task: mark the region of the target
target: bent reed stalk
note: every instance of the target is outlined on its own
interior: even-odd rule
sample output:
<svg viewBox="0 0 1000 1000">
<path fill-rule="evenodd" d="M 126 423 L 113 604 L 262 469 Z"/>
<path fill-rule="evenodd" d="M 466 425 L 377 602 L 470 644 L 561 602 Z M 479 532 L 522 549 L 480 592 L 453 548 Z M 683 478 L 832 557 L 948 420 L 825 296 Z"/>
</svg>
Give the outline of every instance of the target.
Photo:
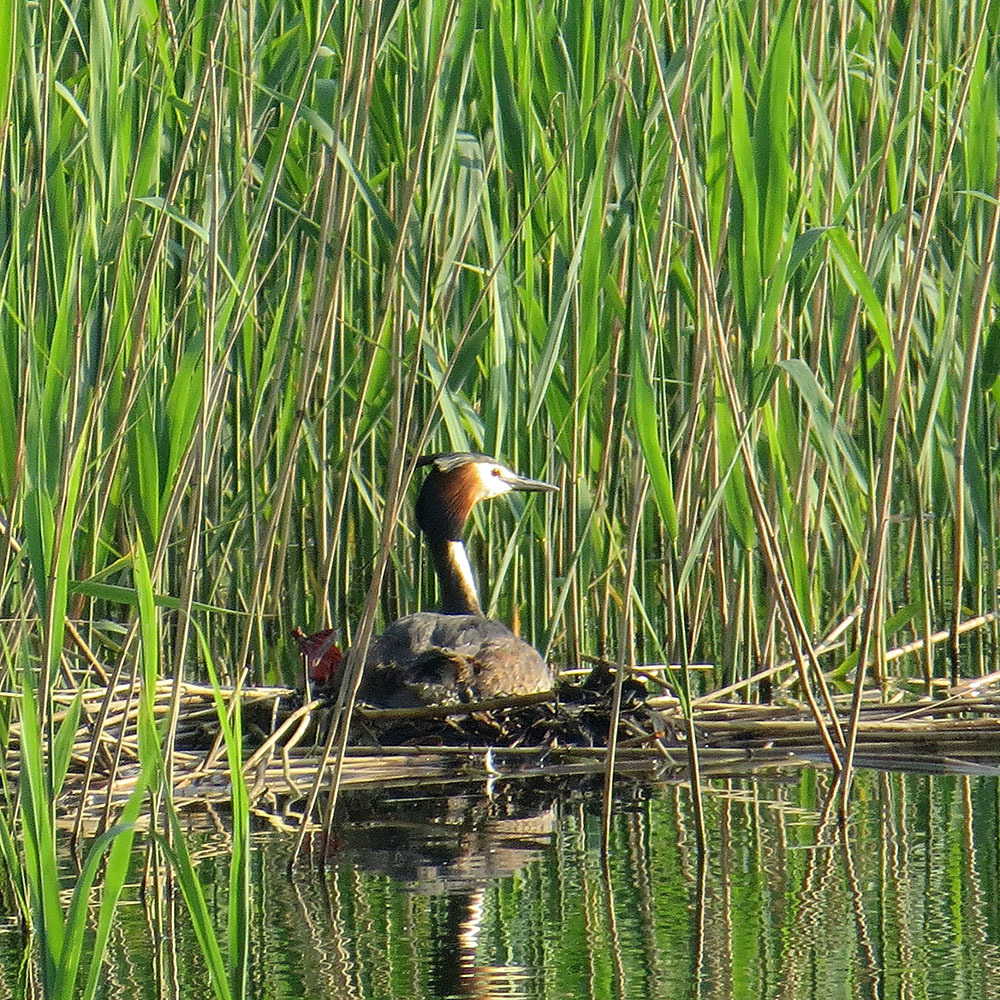
<svg viewBox="0 0 1000 1000">
<path fill-rule="evenodd" d="M 471 549 L 493 613 L 570 668 L 585 657 L 713 666 L 667 676 L 693 705 L 719 691 L 766 701 L 774 685 L 809 700 L 830 759 L 841 762 L 857 728 L 842 729 L 841 688 L 924 688 L 993 670 L 999 532 L 993 470 L 1000 383 L 996 235 L 1000 114 L 996 0 L 875 5 L 618 0 L 614 3 L 319 4 L 253 4 L 65 5 L 17 1 L 0 9 L 0 577 L 4 669 L 3 732 L 36 709 L 41 757 L 19 748 L 27 789 L 7 783 L 0 839 L 14 896 L 52 924 L 56 910 L 26 857 L 47 847 L 65 751 L 52 693 L 139 680 L 146 650 L 157 649 L 157 673 L 177 683 L 163 750 L 169 769 L 185 680 L 208 681 L 213 666 L 221 686 L 300 683 L 291 628 L 336 627 L 344 646 L 404 612 L 435 605 L 434 585 L 399 487 L 419 450 L 481 450 L 562 485 L 559 504 L 482 512 Z M 935 635 L 970 618 L 982 622 L 954 666 L 932 653 Z M 147 552 L 156 614 L 140 622 L 136 552 Z M 91 769 L 103 767 L 105 712 L 93 725 Z M 834 646 L 819 641 L 861 607 Z M 913 646 L 926 655 L 889 657 L 886 650 Z"/>
</svg>

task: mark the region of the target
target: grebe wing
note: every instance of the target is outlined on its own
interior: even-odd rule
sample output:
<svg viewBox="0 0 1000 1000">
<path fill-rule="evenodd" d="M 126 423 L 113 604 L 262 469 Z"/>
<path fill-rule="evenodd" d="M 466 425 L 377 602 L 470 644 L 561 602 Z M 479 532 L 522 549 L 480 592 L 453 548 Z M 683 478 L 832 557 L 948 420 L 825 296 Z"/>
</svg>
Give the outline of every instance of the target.
<svg viewBox="0 0 1000 1000">
<path fill-rule="evenodd" d="M 431 704 L 453 704 L 514 694 L 536 693 L 550 690 L 553 685 L 553 673 L 538 652 L 501 623 L 475 615 L 448 615 L 431 612 L 420 612 L 397 620 L 371 644 L 366 663 L 366 673 L 361 694 L 366 701 L 386 707 L 414 707 Z"/>
</svg>

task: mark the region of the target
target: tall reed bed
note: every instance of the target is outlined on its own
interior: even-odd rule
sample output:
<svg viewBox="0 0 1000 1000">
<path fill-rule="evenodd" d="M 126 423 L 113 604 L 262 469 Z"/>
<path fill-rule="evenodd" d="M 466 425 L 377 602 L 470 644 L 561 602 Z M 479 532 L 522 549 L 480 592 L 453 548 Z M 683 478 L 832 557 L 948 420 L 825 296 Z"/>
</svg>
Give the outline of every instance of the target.
<svg viewBox="0 0 1000 1000">
<path fill-rule="evenodd" d="M 161 676 L 258 682 L 296 679 L 289 628 L 334 625 L 350 643 L 374 579 L 369 611 L 383 620 L 435 600 L 405 500 L 413 455 L 430 450 L 482 450 L 563 486 L 557 501 L 480 513 L 472 551 L 488 587 L 488 607 L 569 666 L 588 654 L 665 663 L 711 662 L 689 694 L 741 680 L 792 654 L 800 692 L 823 704 L 822 668 L 878 684 L 942 673 L 932 654 L 885 663 L 885 649 L 995 608 L 998 544 L 994 476 L 1000 346 L 997 307 L 999 5 L 992 0 L 806 4 L 790 2 L 366 2 L 12 3 L 0 9 L 0 599 L 3 611 L 4 722 L 38 720 L 40 794 L 7 783 L 8 830 L 51 816 L 62 760 L 49 700 L 53 687 L 138 675 L 141 643 Z M 141 634 L 139 552 L 146 552 L 154 607 Z M 836 628 L 842 642 L 820 662 L 817 645 Z M 963 670 L 986 671 L 986 644 Z M 163 733 L 169 776 L 172 722 Z"/>
<path fill-rule="evenodd" d="M 335 624 L 349 641 L 370 580 L 389 492 L 415 450 L 480 448 L 564 486 L 556 506 L 530 505 L 527 520 L 493 507 L 473 542 L 497 615 L 515 618 L 565 664 L 585 653 L 616 653 L 620 612 L 629 599 L 638 608 L 640 658 L 712 660 L 716 684 L 814 642 L 858 607 L 860 628 L 843 656 L 927 631 L 993 605 L 996 513 L 990 486 L 996 380 L 997 7 L 993 4 L 802 8 L 795 4 L 481 5 L 97 5 L 15 4 L 4 15 L 2 280 L 4 297 L 0 444 L 8 662 L 41 667 L 47 685 L 86 648 L 108 669 L 133 669 L 134 543 L 149 551 L 167 675 L 204 674 L 198 632 L 226 675 L 291 680 L 287 626 Z M 385 618 L 434 599 L 404 502 L 379 611 Z M 644 482 L 637 576 L 626 595 L 627 524 Z"/>
</svg>

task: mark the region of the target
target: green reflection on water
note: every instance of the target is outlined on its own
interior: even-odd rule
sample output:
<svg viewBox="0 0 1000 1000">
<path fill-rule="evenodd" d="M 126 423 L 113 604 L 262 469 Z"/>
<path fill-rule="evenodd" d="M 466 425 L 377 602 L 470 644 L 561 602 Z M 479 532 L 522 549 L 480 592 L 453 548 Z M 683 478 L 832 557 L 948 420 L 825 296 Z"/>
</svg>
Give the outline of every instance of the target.
<svg viewBox="0 0 1000 1000">
<path fill-rule="evenodd" d="M 819 826 L 829 776 L 805 770 L 776 776 L 707 783 L 704 797 L 710 849 L 707 866 L 699 867 L 687 789 L 672 785 L 632 790 L 616 816 L 609 865 L 601 865 L 599 809 L 582 796 L 540 800 L 536 809 L 497 820 L 480 795 L 450 797 L 437 821 L 407 804 L 389 820 L 352 820 L 329 867 L 286 871 L 291 841 L 274 833 L 257 837 L 253 860 L 251 996 L 260 998 L 339 997 L 383 998 L 455 995 L 550 997 L 926 997 L 989 998 L 999 992 L 998 778 L 858 773 L 849 824 Z M 203 966 L 181 903 L 157 905 L 135 892 L 114 935 L 102 996 L 209 996 Z M 226 915 L 226 855 L 205 835 L 201 871 L 220 929 Z M 12 935 L 0 935 L 6 980 L 14 983 L 22 954 Z"/>
</svg>

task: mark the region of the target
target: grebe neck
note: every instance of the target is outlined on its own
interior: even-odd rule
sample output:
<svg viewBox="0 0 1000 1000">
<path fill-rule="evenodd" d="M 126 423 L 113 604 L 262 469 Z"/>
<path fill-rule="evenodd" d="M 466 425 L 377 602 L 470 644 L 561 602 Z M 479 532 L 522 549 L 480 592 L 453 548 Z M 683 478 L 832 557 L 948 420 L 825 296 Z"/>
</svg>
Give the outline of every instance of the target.
<svg viewBox="0 0 1000 1000">
<path fill-rule="evenodd" d="M 468 614 L 482 616 L 477 590 L 466 548 L 461 540 L 428 539 L 429 544 L 441 590 L 441 611 L 445 614 Z"/>
</svg>

